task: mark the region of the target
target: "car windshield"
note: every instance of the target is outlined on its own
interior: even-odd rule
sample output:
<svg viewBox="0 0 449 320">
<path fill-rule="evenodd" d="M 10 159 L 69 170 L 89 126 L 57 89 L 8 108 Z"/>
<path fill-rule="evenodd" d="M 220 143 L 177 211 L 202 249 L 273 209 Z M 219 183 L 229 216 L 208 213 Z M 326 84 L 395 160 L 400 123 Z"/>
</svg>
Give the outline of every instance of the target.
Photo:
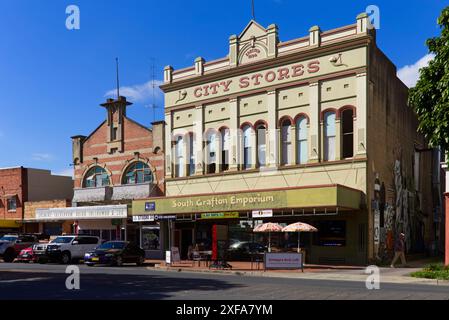
<svg viewBox="0 0 449 320">
<path fill-rule="evenodd" d="M 69 243 L 74 239 L 71 237 L 59 237 L 55 238 L 52 242 L 51 240 L 51 243 Z"/>
<path fill-rule="evenodd" d="M 18 237 L 10 236 L 4 236 L 0 238 L 0 241 L 15 241 L 17 238 Z"/>
<path fill-rule="evenodd" d="M 124 242 L 107 242 L 96 248 L 101 250 L 108 249 L 123 249 L 125 247 L 126 243 Z"/>
</svg>

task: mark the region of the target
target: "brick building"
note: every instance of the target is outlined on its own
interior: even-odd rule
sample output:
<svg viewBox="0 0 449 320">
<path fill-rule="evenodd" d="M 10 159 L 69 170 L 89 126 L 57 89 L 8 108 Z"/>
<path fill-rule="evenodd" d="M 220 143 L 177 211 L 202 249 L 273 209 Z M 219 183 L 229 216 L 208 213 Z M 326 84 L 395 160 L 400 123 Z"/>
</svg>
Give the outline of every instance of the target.
<svg viewBox="0 0 449 320">
<path fill-rule="evenodd" d="M 71 177 L 52 175 L 50 171 L 20 167 L 8 168 L 0 169 L 0 232 L 24 231 L 29 232 L 39 232 L 39 227 L 35 222 L 21 226 L 26 218 L 24 213 L 27 201 L 35 201 L 59 199 L 64 200 L 72 198 L 73 192 L 73 181 Z"/>
<path fill-rule="evenodd" d="M 163 122 L 154 123 L 151 129 L 142 125 L 127 117 L 126 112 L 131 103 L 127 101 L 125 97 L 120 97 L 116 100 L 109 99 L 101 105 L 106 110 L 106 119 L 88 136 L 79 135 L 72 137 L 75 185 L 71 208 L 54 208 L 36 211 L 36 217 L 42 219 L 64 219 L 73 221 L 78 233 L 100 236 L 104 240 L 125 239 L 141 243 L 144 248 L 159 256 L 160 245 L 152 240 L 160 238 L 158 224 L 153 222 L 150 226 L 146 226 L 139 222 L 133 222 L 130 210 L 132 200 L 164 195 L 164 126 Z M 148 237 L 154 242 L 147 246 L 142 243 Z"/>
</svg>

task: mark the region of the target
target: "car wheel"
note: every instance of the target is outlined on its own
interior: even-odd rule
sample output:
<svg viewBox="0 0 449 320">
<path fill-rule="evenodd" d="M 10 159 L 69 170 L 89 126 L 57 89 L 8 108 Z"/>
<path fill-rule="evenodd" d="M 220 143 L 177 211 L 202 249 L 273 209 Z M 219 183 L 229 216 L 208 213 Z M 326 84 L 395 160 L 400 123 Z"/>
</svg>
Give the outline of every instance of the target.
<svg viewBox="0 0 449 320">
<path fill-rule="evenodd" d="M 116 259 L 116 266 L 120 267 L 123 266 L 123 258 L 121 256 L 117 256 Z"/>
<path fill-rule="evenodd" d="M 136 263 L 138 266 L 142 266 L 144 264 L 144 260 L 145 260 L 143 256 L 141 256 L 137 259 Z"/>
<path fill-rule="evenodd" d="M 3 258 L 4 262 L 10 263 L 14 261 L 15 257 L 15 253 L 13 249 L 8 249 L 5 253 Z"/>
<path fill-rule="evenodd" d="M 69 264 L 71 261 L 71 257 L 69 252 L 63 252 L 61 256 L 61 263 L 64 264 Z"/>
</svg>

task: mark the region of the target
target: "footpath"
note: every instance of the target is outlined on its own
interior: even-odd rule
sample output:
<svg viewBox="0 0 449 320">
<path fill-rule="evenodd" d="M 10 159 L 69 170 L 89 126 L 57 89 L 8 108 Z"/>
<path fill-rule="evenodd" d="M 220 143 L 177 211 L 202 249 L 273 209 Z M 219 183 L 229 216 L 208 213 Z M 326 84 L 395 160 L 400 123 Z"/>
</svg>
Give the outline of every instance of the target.
<svg viewBox="0 0 449 320">
<path fill-rule="evenodd" d="M 337 281 L 350 281 L 365 282 L 370 274 L 366 267 L 357 266 L 319 265 L 304 265 L 304 273 L 300 270 L 263 270 L 263 264 L 256 265 L 249 262 L 229 262 L 233 269 L 224 269 L 209 268 L 208 263 L 202 262 L 182 261 L 172 265 L 166 265 L 165 261 L 157 260 L 148 260 L 146 265 L 151 265 L 146 269 L 171 272 L 180 272 L 210 274 L 223 275 L 231 275 L 261 277 L 270 277 L 300 279 Z M 399 266 L 395 268 L 385 267 L 379 267 L 380 282 L 385 283 L 408 284 L 421 284 L 449 286 L 449 281 L 430 279 L 416 278 L 411 276 L 410 274 L 421 269 L 430 263 L 435 262 L 435 259 L 419 259 L 421 260 L 410 261 L 406 267 Z"/>
</svg>

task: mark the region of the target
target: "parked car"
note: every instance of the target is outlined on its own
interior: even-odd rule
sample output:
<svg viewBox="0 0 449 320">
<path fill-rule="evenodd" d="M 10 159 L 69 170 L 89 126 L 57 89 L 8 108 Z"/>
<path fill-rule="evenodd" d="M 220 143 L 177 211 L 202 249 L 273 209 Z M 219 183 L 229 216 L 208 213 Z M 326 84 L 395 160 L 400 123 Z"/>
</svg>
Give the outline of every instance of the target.
<svg viewBox="0 0 449 320">
<path fill-rule="evenodd" d="M 141 265 L 144 263 L 145 255 L 145 251 L 138 246 L 132 243 L 125 241 L 109 241 L 101 245 L 94 250 L 90 252 L 85 255 L 85 265 L 92 266 L 96 264 L 101 264 L 121 266 L 125 263 L 136 263 L 137 265 Z"/>
<path fill-rule="evenodd" d="M 92 250 L 100 244 L 100 239 L 94 236 L 74 235 L 66 235 L 64 236 L 59 236 L 54 239 L 48 244 L 38 244 L 33 247 L 34 253 L 38 256 L 37 258 L 40 263 L 51 262 L 59 262 L 64 264 L 68 264 L 72 261 L 80 260 L 84 258 L 85 253 Z"/>
<path fill-rule="evenodd" d="M 262 244 L 255 242 L 242 241 L 240 242 L 236 242 L 229 246 L 227 253 L 227 258 L 230 260 L 250 260 L 251 254 L 258 253 L 262 253 L 266 251 L 266 246 Z"/>
<path fill-rule="evenodd" d="M 34 255 L 33 247 L 32 246 L 22 249 L 17 257 L 14 261 L 15 262 L 34 262 L 38 261 L 35 259 L 37 258 L 35 254 Z"/>
<path fill-rule="evenodd" d="M 38 242 L 37 238 L 32 235 L 5 235 L 0 238 L 0 257 L 6 262 L 13 262 L 15 258 L 19 255 L 21 250 L 31 246 Z"/>
</svg>

